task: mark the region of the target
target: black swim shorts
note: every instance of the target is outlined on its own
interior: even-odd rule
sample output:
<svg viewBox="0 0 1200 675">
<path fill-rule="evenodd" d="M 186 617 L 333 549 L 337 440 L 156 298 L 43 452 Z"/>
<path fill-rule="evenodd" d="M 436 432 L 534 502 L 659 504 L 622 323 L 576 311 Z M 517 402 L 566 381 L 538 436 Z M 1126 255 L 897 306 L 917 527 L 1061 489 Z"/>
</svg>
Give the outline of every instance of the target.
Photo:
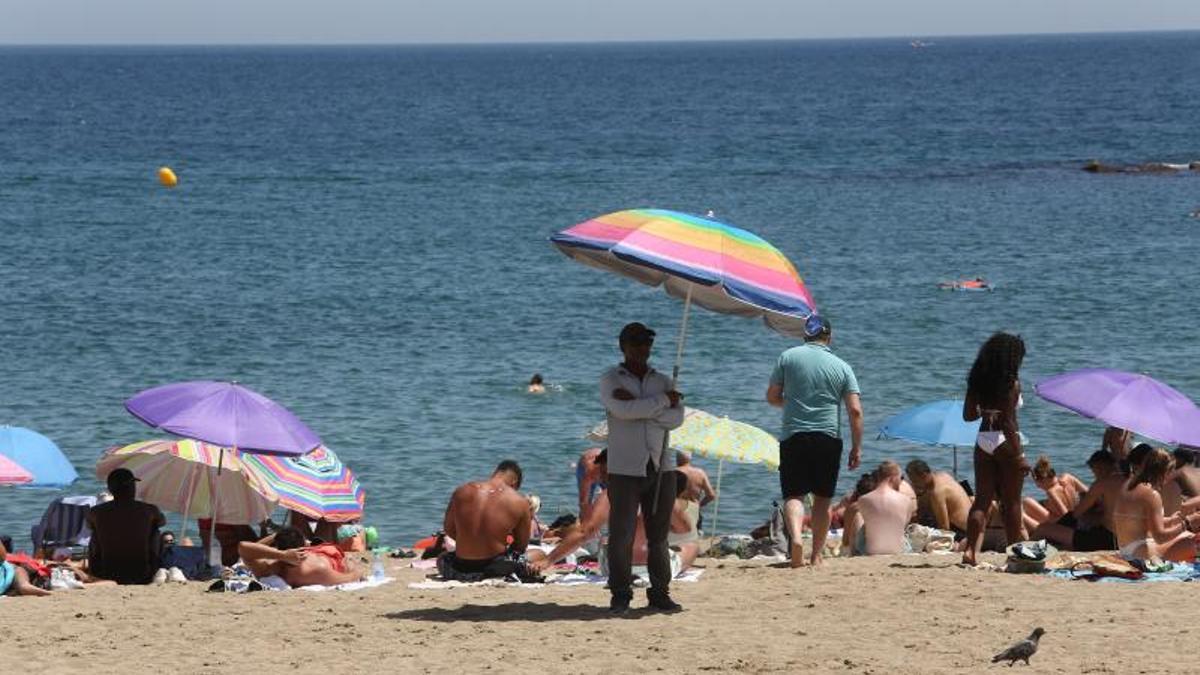
<svg viewBox="0 0 1200 675">
<path fill-rule="evenodd" d="M 780 461 L 779 474 L 783 499 L 798 498 L 810 493 L 818 497 L 833 498 L 840 469 L 843 446 L 842 439 L 818 432 L 799 432 L 780 442 Z"/>
</svg>

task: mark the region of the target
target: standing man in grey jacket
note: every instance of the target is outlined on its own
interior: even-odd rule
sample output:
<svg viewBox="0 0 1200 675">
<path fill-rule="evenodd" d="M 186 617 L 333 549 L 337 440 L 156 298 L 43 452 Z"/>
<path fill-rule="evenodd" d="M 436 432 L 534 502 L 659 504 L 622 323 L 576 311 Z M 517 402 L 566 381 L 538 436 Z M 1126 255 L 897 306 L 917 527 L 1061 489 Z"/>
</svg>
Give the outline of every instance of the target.
<svg viewBox="0 0 1200 675">
<path fill-rule="evenodd" d="M 614 613 L 627 613 L 632 597 L 632 561 L 634 536 L 640 507 L 648 544 L 648 568 L 651 586 L 647 593 L 650 607 L 666 611 L 682 610 L 669 596 L 671 572 L 667 538 L 676 490 L 674 467 L 663 465 L 668 431 L 682 425 L 684 417 L 682 395 L 672 389 L 672 379 L 650 367 L 648 362 L 656 333 L 638 322 L 625 325 L 619 336 L 619 345 L 624 357 L 623 362 L 605 372 L 600 381 L 600 396 L 606 410 L 608 427 L 608 494 L 610 505 L 608 554 L 609 584 L 612 596 L 610 608 Z"/>
</svg>

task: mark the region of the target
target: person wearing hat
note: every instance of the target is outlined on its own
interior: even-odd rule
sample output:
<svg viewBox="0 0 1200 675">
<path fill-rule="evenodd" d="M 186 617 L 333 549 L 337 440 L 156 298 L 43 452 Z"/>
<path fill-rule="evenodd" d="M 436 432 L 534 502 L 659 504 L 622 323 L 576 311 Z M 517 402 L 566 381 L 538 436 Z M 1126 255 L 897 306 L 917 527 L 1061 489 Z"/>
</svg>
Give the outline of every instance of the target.
<svg viewBox="0 0 1200 675">
<path fill-rule="evenodd" d="M 809 564 L 820 565 L 830 522 L 829 506 L 836 488 L 843 449 L 840 406 L 845 404 L 851 432 L 851 449 L 848 461 L 849 470 L 856 469 L 860 464 L 863 427 L 863 414 L 856 377 L 851 367 L 830 350 L 832 327 L 827 319 L 813 314 L 805 324 L 805 344 L 788 349 L 781 354 L 770 377 L 766 398 L 771 405 L 783 409 L 779 472 L 782 496 L 786 502 L 784 512 L 791 543 L 790 549 L 791 565 L 796 568 L 805 565 L 801 538 L 804 516 L 803 498 L 810 493 L 813 497 L 811 518 L 812 542 Z"/>
<path fill-rule="evenodd" d="M 632 565 L 637 518 L 640 506 L 648 547 L 647 565 L 651 584 L 647 594 L 650 607 L 666 611 L 677 611 L 682 608 L 670 598 L 671 563 L 668 537 L 675 498 L 673 466 L 663 466 L 667 433 L 683 424 L 684 412 L 681 394 L 674 390 L 671 379 L 648 365 L 656 332 L 635 321 L 624 326 L 619 335 L 619 344 L 624 360 L 604 373 L 600 381 L 600 396 L 606 410 L 608 429 L 607 469 L 607 493 L 610 509 L 608 522 L 609 536 L 607 555 L 612 612 L 622 613 L 628 610 L 632 597 Z M 665 488 L 659 488 L 660 473 L 664 473 Z"/>
<path fill-rule="evenodd" d="M 136 485 L 139 481 L 129 469 L 117 468 L 107 476 L 107 487 L 114 500 L 93 507 L 86 516 L 92 533 L 88 556 L 90 574 L 95 577 L 115 581 L 120 584 L 149 584 L 159 566 L 160 548 L 159 528 L 165 525 L 165 519 L 158 507 L 136 500 Z"/>
</svg>

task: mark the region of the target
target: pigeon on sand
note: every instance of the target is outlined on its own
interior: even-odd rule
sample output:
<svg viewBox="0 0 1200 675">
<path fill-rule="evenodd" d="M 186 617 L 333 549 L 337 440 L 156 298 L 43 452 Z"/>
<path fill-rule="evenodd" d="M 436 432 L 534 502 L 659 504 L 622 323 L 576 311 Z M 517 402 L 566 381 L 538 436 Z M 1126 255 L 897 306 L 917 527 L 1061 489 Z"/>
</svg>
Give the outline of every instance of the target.
<svg viewBox="0 0 1200 675">
<path fill-rule="evenodd" d="M 1008 659 L 1010 667 L 1014 665 L 1017 660 L 1022 660 L 1027 665 L 1029 665 L 1029 660 L 1037 651 L 1039 644 L 1039 639 L 1045 632 L 1044 628 L 1038 627 L 1031 634 L 1028 638 L 1015 644 L 993 657 L 992 663 L 997 663 Z"/>
</svg>

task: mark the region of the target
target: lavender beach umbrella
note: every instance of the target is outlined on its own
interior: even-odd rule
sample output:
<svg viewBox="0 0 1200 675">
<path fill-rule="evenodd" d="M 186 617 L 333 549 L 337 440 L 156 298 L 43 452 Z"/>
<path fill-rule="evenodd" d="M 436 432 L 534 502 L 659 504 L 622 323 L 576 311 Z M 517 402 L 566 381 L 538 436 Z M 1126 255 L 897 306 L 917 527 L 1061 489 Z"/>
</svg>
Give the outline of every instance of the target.
<svg viewBox="0 0 1200 675">
<path fill-rule="evenodd" d="M 160 386 L 142 391 L 125 402 L 126 410 L 148 425 L 181 436 L 250 453 L 293 456 L 304 455 L 321 444 L 319 437 L 287 409 L 268 398 L 237 383 L 206 381 L 191 381 Z"/>
<path fill-rule="evenodd" d="M 218 458 L 217 475 L 221 475 L 226 446 L 247 453 L 298 456 L 313 450 L 321 443 L 319 437 L 288 410 L 270 399 L 237 383 L 206 381 L 192 381 L 159 386 L 141 392 L 126 401 L 125 406 L 130 413 L 148 425 L 180 436 L 213 444 L 222 448 Z M 209 543 L 215 540 L 216 518 L 212 518 Z M 217 503 L 218 495 L 213 494 L 213 502 Z"/>
<path fill-rule="evenodd" d="M 1200 410 L 1192 400 L 1173 388 L 1145 375 L 1109 369 L 1083 369 L 1055 376 L 1039 382 L 1034 388 L 1039 396 L 1083 416 L 1103 421 L 1112 426 L 1126 429 L 1167 444 L 1195 446 L 1200 445 Z"/>
</svg>

